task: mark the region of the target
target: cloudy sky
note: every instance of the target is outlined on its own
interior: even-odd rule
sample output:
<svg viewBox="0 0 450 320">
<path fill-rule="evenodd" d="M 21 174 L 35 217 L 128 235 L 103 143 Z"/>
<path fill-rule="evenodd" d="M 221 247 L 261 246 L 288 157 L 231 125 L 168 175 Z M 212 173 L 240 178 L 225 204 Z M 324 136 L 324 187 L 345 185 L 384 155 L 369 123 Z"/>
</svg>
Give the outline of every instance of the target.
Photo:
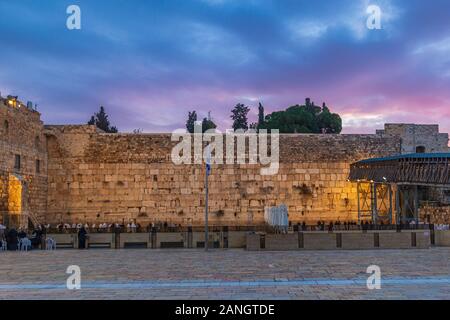
<svg viewBox="0 0 450 320">
<path fill-rule="evenodd" d="M 260 100 L 269 112 L 302 102 L 308 96 L 317 104 L 325 102 L 343 117 L 345 134 L 371 132 L 389 122 L 440 123 L 441 131 L 450 132 L 450 0 L 343 0 L 339 1 L 295 0 L 63 0 L 0 0 L 0 91 L 2 95 L 15 94 L 23 101 L 31 100 L 36 103 L 44 121 L 49 124 L 84 123 L 100 105 L 104 105 L 113 123 L 123 132 L 141 128 L 146 132 L 165 132 L 184 127 L 188 110 L 196 110 L 203 118 L 209 111 L 221 130 L 231 127 L 230 110 L 238 101 L 252 107 L 251 120 L 256 120 L 257 104 Z M 366 27 L 367 7 L 373 4 L 382 8 L 381 30 L 370 30 Z M 81 7 L 81 30 L 68 30 L 66 9 L 71 3 Z"/>
</svg>

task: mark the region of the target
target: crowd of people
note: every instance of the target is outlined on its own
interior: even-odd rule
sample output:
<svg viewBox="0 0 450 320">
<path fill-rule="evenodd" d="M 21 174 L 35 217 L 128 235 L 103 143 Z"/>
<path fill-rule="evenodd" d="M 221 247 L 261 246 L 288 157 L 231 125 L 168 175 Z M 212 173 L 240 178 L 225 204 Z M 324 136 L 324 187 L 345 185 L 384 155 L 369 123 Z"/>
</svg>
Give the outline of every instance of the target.
<svg viewBox="0 0 450 320">
<path fill-rule="evenodd" d="M 137 222 L 132 221 L 126 224 L 124 223 L 106 223 L 106 222 L 97 224 L 95 223 L 90 224 L 88 223 L 59 223 L 54 227 L 49 224 L 47 225 L 47 229 L 60 233 L 75 233 L 84 228 L 86 232 L 100 233 L 104 232 L 104 233 L 108 232 L 112 233 L 119 232 L 126 232 L 130 233 L 141 232 L 150 232 L 151 230 L 160 231 L 180 231 L 182 228 L 181 224 L 177 224 L 165 222 L 155 222 L 150 223 L 146 226 L 143 226 Z"/>
<path fill-rule="evenodd" d="M 415 220 L 393 225 L 386 222 L 381 221 L 377 223 L 373 223 L 373 221 L 366 220 L 359 223 L 354 221 L 346 221 L 342 222 L 338 220 L 339 221 L 331 221 L 327 223 L 324 221 L 319 221 L 314 225 L 307 225 L 305 222 L 299 223 L 293 226 L 293 230 L 304 231 L 334 231 L 357 230 L 368 230 L 399 229 L 413 229 L 417 228 L 422 225 L 426 225 L 422 222 L 417 223 Z M 444 230 L 449 230 L 447 229 L 441 229 Z"/>
<path fill-rule="evenodd" d="M 450 230 L 450 225 L 448 224 L 435 224 L 435 230 Z"/>
<path fill-rule="evenodd" d="M 28 229 L 22 228 L 13 228 L 7 229 L 4 225 L 0 224 L 0 242 L 2 245 L 1 247 L 6 249 L 12 251 L 18 250 L 21 242 L 26 243 L 30 243 L 30 246 L 25 249 L 44 248 L 43 240 L 44 236 L 45 238 L 46 230 L 45 226 L 39 225 L 30 232 Z M 24 239 L 29 240 L 25 242 Z"/>
</svg>

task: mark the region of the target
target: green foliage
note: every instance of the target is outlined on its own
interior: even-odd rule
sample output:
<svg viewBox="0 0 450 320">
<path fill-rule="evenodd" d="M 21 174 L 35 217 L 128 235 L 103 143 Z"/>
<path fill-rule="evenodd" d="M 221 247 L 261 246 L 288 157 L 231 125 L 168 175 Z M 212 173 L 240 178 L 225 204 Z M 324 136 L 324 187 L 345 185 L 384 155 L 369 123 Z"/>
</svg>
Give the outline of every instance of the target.
<svg viewBox="0 0 450 320">
<path fill-rule="evenodd" d="M 217 127 L 215 123 L 210 119 L 204 118 L 202 122 L 202 131 L 203 133 L 210 129 L 215 129 Z"/>
<path fill-rule="evenodd" d="M 186 124 L 186 128 L 189 133 L 194 133 L 195 123 L 197 120 L 197 116 L 196 111 L 193 111 L 188 113 L 188 118 Z"/>
<path fill-rule="evenodd" d="M 248 120 L 247 116 L 249 111 L 251 109 L 243 104 L 238 103 L 233 109 L 231 112 L 232 112 L 231 119 L 233 120 L 233 124 L 232 126 L 234 130 L 242 129 L 247 130 L 248 128 Z"/>
<path fill-rule="evenodd" d="M 95 125 L 100 129 L 108 133 L 117 133 L 118 131 L 117 127 L 113 126 L 111 126 L 107 115 L 103 106 L 101 106 L 99 112 L 94 114 L 90 119 L 88 122 L 89 125 Z"/>
<path fill-rule="evenodd" d="M 266 116 L 264 122 L 257 127 L 260 129 L 278 129 L 282 133 L 340 133 L 342 129 L 342 121 L 339 115 L 331 112 L 324 102 L 323 107 L 316 106 L 307 99 L 305 105 L 298 105 L 292 106 L 283 111 L 274 112 Z"/>
</svg>

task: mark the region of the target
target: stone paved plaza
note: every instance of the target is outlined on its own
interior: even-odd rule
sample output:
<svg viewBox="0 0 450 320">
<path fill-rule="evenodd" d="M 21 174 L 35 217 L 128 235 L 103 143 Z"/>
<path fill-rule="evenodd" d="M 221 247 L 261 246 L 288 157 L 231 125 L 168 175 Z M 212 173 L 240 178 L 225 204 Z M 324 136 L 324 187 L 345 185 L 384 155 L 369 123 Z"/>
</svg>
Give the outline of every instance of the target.
<svg viewBox="0 0 450 320">
<path fill-rule="evenodd" d="M 0 299 L 450 299 L 450 248 L 434 248 L 429 250 L 323 251 L 259 252 L 248 252 L 244 250 L 212 250 L 206 253 L 200 250 L 119 250 L 93 249 L 84 251 L 72 250 L 17 252 L 0 252 Z M 366 286 L 367 277 L 366 270 L 369 265 L 378 265 L 382 269 L 382 290 L 368 290 Z M 81 290 L 68 290 L 66 286 L 66 268 L 70 265 L 79 265 L 81 269 Z"/>
</svg>

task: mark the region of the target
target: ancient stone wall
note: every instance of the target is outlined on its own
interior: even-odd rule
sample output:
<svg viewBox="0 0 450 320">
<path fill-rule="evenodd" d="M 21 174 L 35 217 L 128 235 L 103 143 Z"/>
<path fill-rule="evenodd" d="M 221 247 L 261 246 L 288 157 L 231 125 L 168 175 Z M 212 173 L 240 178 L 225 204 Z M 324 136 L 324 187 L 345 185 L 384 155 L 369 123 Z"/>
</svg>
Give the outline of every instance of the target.
<svg viewBox="0 0 450 320">
<path fill-rule="evenodd" d="M 383 136 L 395 136 L 401 138 L 401 153 L 404 154 L 420 152 L 427 153 L 449 152 L 449 146 L 448 148 L 449 138 L 448 133 L 439 133 L 439 125 L 400 124 L 385 124 L 385 130 L 378 130 L 377 133 Z"/>
<path fill-rule="evenodd" d="M 421 208 L 420 208 L 419 212 L 420 220 L 435 224 L 450 224 L 450 206 L 435 207 L 433 206 L 425 206 Z"/>
<path fill-rule="evenodd" d="M 176 142 L 171 142 L 170 134 L 112 134 L 100 133 L 92 126 L 46 126 L 49 159 L 48 166 L 48 204 L 46 220 L 51 223 L 62 222 L 127 222 L 134 218 L 142 224 L 158 221 L 188 225 L 198 225 L 204 222 L 204 182 L 205 172 L 204 165 L 174 165 L 171 160 L 171 151 Z M 284 204 L 288 206 L 290 222 L 303 221 L 314 223 L 318 220 L 355 220 L 357 216 L 356 187 L 347 181 L 350 163 L 366 158 L 397 154 L 400 147 L 399 139 L 395 137 L 382 137 L 378 135 L 281 135 L 280 140 L 280 167 L 277 175 L 263 177 L 260 173 L 261 165 L 213 165 L 209 193 L 210 223 L 216 225 L 244 225 L 263 224 L 264 207 Z"/>
<path fill-rule="evenodd" d="M 13 104 L 7 103 L 10 101 L 0 97 L 0 210 L 0 219 L 10 211 L 8 209 L 19 195 L 9 194 L 11 190 L 24 193 L 19 196 L 23 199 L 19 206 L 20 210 L 28 212 L 38 217 L 44 217 L 46 212 L 47 190 L 47 154 L 46 139 L 44 133 L 42 121 L 40 119 L 40 114 L 17 101 Z M 17 187 L 13 186 L 17 183 Z"/>
</svg>

